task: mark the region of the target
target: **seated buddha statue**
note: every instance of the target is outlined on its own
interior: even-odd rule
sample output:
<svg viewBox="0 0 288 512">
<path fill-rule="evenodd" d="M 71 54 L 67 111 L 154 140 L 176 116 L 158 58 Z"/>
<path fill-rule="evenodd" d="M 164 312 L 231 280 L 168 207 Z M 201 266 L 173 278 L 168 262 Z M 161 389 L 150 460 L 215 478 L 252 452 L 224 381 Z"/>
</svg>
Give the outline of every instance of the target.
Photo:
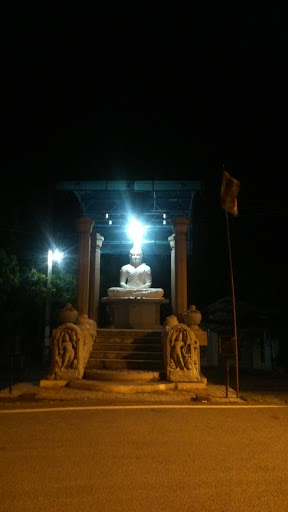
<svg viewBox="0 0 288 512">
<path fill-rule="evenodd" d="M 120 272 L 120 287 L 112 287 L 108 289 L 108 297 L 125 298 L 133 297 L 142 298 L 163 298 L 164 290 L 160 288 L 152 288 L 152 276 L 151 269 L 149 266 L 142 262 L 143 255 L 142 251 L 132 248 L 129 253 L 130 263 L 121 267 Z"/>
</svg>

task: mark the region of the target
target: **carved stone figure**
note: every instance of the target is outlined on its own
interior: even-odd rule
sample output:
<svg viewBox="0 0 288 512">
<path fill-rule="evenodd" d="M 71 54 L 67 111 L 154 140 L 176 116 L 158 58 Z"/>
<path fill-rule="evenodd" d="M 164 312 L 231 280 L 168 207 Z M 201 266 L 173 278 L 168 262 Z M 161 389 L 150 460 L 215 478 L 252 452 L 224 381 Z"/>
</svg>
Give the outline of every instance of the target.
<svg viewBox="0 0 288 512">
<path fill-rule="evenodd" d="M 61 370 L 66 369 L 73 368 L 75 362 L 76 365 L 78 363 L 75 359 L 75 352 L 76 346 L 73 347 L 72 341 L 69 338 L 68 333 L 64 332 L 62 343 L 62 344 L 58 353 L 62 355 L 62 363 Z"/>
<path fill-rule="evenodd" d="M 51 338 L 52 356 L 50 374 L 55 375 L 55 373 L 66 370 L 75 370 L 77 367 L 77 346 L 81 340 L 81 333 L 75 324 L 69 323 L 65 323 L 53 331 L 52 340 Z"/>
<path fill-rule="evenodd" d="M 178 332 L 175 338 L 172 337 L 170 347 L 170 367 L 174 369 L 179 369 L 184 370 L 183 351 L 184 344 L 182 331 L 178 331 Z"/>
<path fill-rule="evenodd" d="M 199 343 L 193 331 L 184 324 L 182 323 L 178 323 L 177 318 L 172 315 L 167 318 L 162 333 L 163 353 L 165 366 L 167 375 L 167 380 L 174 381 L 200 381 L 200 371 L 198 362 L 199 358 Z"/>
<path fill-rule="evenodd" d="M 189 370 L 191 369 L 193 365 L 192 361 L 193 357 L 193 345 L 197 344 L 195 336 L 193 332 L 189 330 L 180 327 L 171 335 L 170 340 L 170 368 L 184 370 L 184 369 Z"/>
<path fill-rule="evenodd" d="M 97 326 L 95 321 L 91 319 L 86 315 L 77 316 L 77 324 L 67 322 L 53 330 L 52 337 L 50 342 L 52 353 L 50 368 L 48 376 L 48 380 L 67 380 L 75 377 L 82 378 L 84 373 L 85 367 L 90 355 L 97 332 Z"/>
</svg>

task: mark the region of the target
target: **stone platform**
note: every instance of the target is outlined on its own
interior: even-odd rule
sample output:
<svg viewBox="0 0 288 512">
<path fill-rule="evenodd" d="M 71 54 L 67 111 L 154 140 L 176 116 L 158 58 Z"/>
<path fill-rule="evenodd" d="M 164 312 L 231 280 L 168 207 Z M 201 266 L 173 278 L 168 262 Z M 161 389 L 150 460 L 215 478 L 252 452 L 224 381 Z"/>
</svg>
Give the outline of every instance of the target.
<svg viewBox="0 0 288 512">
<path fill-rule="evenodd" d="M 72 379 L 69 381 L 50 381 L 44 379 L 40 381 L 40 388 L 60 388 L 66 387 L 80 390 L 101 391 L 109 393 L 113 392 L 116 393 L 129 394 L 150 393 L 162 391 L 189 391 L 204 390 L 207 385 L 207 377 L 201 376 L 200 382 L 168 382 L 164 380 L 160 380 L 160 376 L 159 372 L 131 371 L 122 371 L 92 370 L 88 372 L 88 378 L 82 379 Z"/>
<path fill-rule="evenodd" d="M 109 307 L 110 323 L 110 328 L 121 329 L 144 329 L 161 330 L 162 326 L 160 323 L 160 305 L 169 303 L 169 299 L 159 298 L 116 298 L 104 297 L 100 300 Z"/>
</svg>

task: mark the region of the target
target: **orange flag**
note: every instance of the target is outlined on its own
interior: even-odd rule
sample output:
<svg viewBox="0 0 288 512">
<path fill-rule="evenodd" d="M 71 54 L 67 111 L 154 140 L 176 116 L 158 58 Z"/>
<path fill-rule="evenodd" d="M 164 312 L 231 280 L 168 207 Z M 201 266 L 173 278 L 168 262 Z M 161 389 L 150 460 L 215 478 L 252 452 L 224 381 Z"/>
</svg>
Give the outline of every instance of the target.
<svg viewBox="0 0 288 512">
<path fill-rule="evenodd" d="M 231 214 L 236 217 L 240 214 L 238 214 L 237 197 L 239 192 L 240 186 L 240 182 L 232 177 L 225 171 L 223 171 L 223 175 L 221 189 L 221 206 L 226 212 Z"/>
</svg>

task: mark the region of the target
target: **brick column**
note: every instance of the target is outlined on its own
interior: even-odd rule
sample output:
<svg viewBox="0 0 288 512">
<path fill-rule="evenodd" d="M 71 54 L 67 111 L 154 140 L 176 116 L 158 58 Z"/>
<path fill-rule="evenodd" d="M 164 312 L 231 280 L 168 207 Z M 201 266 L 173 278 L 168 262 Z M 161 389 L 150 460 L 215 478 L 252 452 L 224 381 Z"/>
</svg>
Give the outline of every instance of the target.
<svg viewBox="0 0 288 512">
<path fill-rule="evenodd" d="M 189 224 L 189 219 L 182 217 L 175 217 L 171 222 L 175 236 L 175 314 L 180 322 L 183 322 L 183 314 L 187 309 L 187 232 Z"/>
<path fill-rule="evenodd" d="M 78 270 L 77 293 L 77 299 L 78 303 L 77 306 L 78 314 L 80 315 L 84 314 L 88 315 L 89 286 L 90 257 L 90 234 L 94 225 L 94 221 L 88 217 L 81 217 L 76 220 L 76 227 L 79 234 L 78 249 Z"/>
<path fill-rule="evenodd" d="M 90 276 L 89 289 L 89 318 L 93 320 L 98 324 L 99 293 L 100 291 L 100 258 L 101 254 L 100 250 L 102 246 L 104 239 L 99 233 L 92 233 L 90 238 L 91 238 Z"/>
<path fill-rule="evenodd" d="M 175 289 L 175 234 L 174 234 L 167 238 L 170 244 L 171 252 L 171 306 L 173 315 L 175 315 L 176 310 Z"/>
</svg>

